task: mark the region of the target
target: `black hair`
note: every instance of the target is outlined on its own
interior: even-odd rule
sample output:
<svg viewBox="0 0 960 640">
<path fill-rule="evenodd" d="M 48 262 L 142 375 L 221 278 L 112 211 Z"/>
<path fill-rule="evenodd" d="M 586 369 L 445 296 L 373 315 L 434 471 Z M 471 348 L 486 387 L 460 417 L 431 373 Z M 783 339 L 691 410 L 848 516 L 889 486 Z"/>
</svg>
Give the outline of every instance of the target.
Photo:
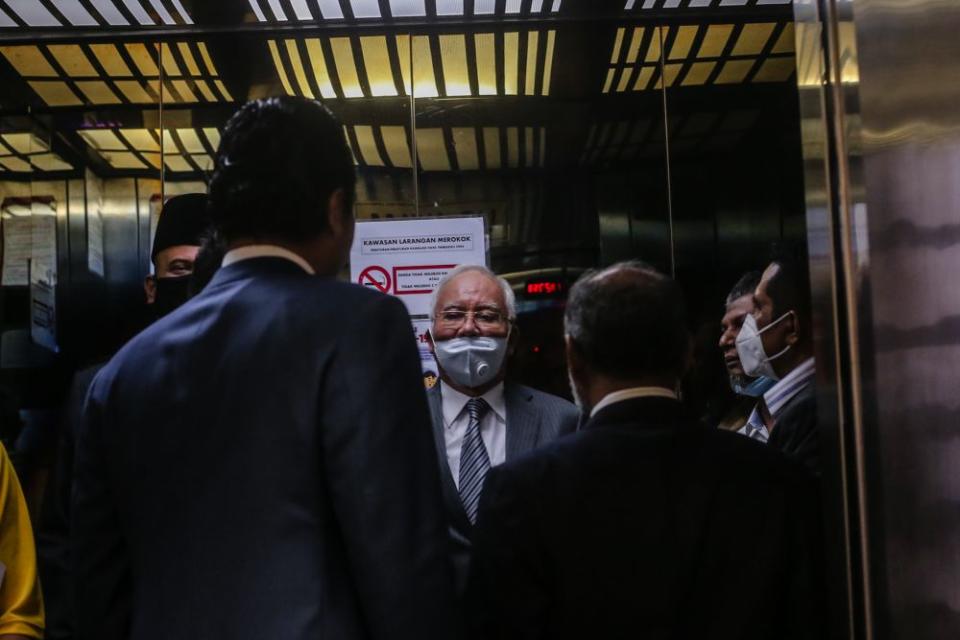
<svg viewBox="0 0 960 640">
<path fill-rule="evenodd" d="M 315 100 L 283 96 L 249 101 L 229 119 L 222 135 L 209 187 L 210 211 L 214 224 L 226 242 L 244 237 L 298 241 L 319 235 L 328 230 L 327 206 L 330 196 L 339 188 L 346 194 L 347 215 L 351 212 L 356 178 L 352 154 L 341 125 L 327 108 Z"/>
<path fill-rule="evenodd" d="M 802 333 L 809 337 L 811 317 L 810 282 L 805 250 L 798 244 L 785 244 L 775 246 L 772 254 L 771 265 L 776 264 L 779 268 L 775 275 L 769 280 L 766 291 L 772 302 L 773 307 L 772 318 L 776 318 L 791 310 L 797 313 Z"/>
<path fill-rule="evenodd" d="M 565 315 L 566 332 L 586 364 L 600 373 L 622 379 L 633 379 L 648 376 L 681 374 L 685 364 L 689 341 L 684 300 L 681 290 L 675 281 L 641 262 L 621 262 L 605 270 L 586 272 L 570 290 Z"/>
<path fill-rule="evenodd" d="M 759 271 L 750 271 L 743 274 L 733 286 L 726 298 L 725 304 L 729 305 L 738 299 L 747 295 L 752 296 L 760 282 L 763 274 Z"/>
</svg>

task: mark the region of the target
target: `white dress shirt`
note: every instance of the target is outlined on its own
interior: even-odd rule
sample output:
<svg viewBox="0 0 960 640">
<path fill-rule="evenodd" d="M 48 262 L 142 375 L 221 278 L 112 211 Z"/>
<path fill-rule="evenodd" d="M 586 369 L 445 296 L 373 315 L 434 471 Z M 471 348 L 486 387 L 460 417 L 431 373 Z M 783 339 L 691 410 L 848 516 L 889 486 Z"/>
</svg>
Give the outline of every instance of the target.
<svg viewBox="0 0 960 640">
<path fill-rule="evenodd" d="M 447 460 L 455 484 L 459 487 L 459 477 L 461 448 L 469 422 L 469 416 L 465 405 L 472 398 L 445 384 L 440 380 L 440 388 Z M 489 456 L 491 467 L 502 464 L 506 457 L 506 412 L 504 386 L 501 382 L 481 396 L 490 407 L 480 421 L 481 436 Z"/>
<path fill-rule="evenodd" d="M 282 258 L 292 262 L 299 266 L 307 273 L 311 275 L 315 275 L 315 271 L 307 261 L 299 255 L 287 249 L 276 245 L 266 244 L 244 246 L 230 250 L 225 254 L 221 264 L 222 267 L 226 267 L 232 264 L 245 260 L 264 257 L 271 257 Z"/>
<path fill-rule="evenodd" d="M 636 387 L 619 390 L 608 394 L 601 399 L 592 409 L 590 415 L 591 419 L 598 412 L 605 407 L 615 403 L 636 398 L 645 397 L 659 397 L 677 400 L 677 394 L 672 390 L 664 387 L 648 386 L 646 387 Z"/>
</svg>

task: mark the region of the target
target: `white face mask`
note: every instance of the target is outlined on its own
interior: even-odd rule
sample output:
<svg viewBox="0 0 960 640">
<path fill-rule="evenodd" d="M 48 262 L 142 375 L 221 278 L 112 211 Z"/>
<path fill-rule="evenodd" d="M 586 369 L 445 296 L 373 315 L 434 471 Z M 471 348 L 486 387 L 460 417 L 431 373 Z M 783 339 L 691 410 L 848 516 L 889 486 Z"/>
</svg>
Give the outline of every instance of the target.
<svg viewBox="0 0 960 640">
<path fill-rule="evenodd" d="M 747 315 L 736 339 L 736 347 L 741 364 L 746 375 L 752 377 L 766 377 L 775 380 L 780 380 L 771 363 L 789 350 L 789 345 L 779 352 L 770 357 L 766 354 L 761 337 L 763 333 L 774 326 L 794 311 L 788 311 L 762 329 L 758 329 L 755 317 L 751 314 Z"/>
<path fill-rule="evenodd" d="M 474 337 L 463 337 L 434 342 L 434 351 L 439 364 L 452 381 L 466 388 L 476 388 L 481 387 L 492 380 L 499 374 L 506 352 L 508 336 L 500 337 L 478 336 Z"/>
</svg>

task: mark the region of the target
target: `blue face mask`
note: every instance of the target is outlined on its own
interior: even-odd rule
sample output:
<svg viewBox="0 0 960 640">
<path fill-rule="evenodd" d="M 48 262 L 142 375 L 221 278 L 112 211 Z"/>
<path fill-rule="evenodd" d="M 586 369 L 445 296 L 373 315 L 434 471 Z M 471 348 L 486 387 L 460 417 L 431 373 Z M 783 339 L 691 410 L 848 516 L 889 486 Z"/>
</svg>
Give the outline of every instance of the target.
<svg viewBox="0 0 960 640">
<path fill-rule="evenodd" d="M 731 387 L 735 394 L 748 397 L 760 397 L 776 384 L 776 380 L 766 376 L 761 376 L 751 380 L 749 383 L 745 384 L 740 380 L 731 377 L 730 381 Z"/>
</svg>

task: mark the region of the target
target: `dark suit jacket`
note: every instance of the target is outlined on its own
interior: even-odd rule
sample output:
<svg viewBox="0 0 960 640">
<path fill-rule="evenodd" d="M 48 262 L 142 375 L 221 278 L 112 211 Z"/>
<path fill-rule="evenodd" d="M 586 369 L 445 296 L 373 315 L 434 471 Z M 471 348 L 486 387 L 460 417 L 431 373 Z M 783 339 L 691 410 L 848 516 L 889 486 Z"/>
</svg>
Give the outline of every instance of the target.
<svg viewBox="0 0 960 640">
<path fill-rule="evenodd" d="M 673 400 L 658 398 L 638 398 L 607 406 L 580 431 L 490 472 L 480 504 L 467 602 L 480 637 L 500 640 L 573 638 L 768 639 L 819 638 L 819 523 L 815 492 L 805 471 L 779 454 L 741 435 L 702 427 Z"/>
<path fill-rule="evenodd" d="M 508 382 L 504 386 L 506 413 L 506 460 L 510 461 L 561 436 L 576 430 L 580 416 L 579 410 L 571 403 L 561 398 L 521 385 Z M 457 593 L 462 593 L 468 572 L 472 531 L 473 527 L 464 509 L 447 460 L 440 382 L 427 392 L 432 417 L 434 440 L 439 461 L 443 494 L 450 531 L 451 545 L 451 556 L 457 584 Z"/>
<path fill-rule="evenodd" d="M 429 431 L 418 356 L 406 310 L 398 300 L 360 287 L 306 275 L 296 264 L 277 258 L 258 258 L 222 268 L 204 292 L 138 335 L 98 374 L 91 387 L 77 448 L 72 514 L 79 638 L 155 639 L 445 639 L 450 637 L 452 577 L 445 554 L 446 537 L 437 465 Z"/>
<path fill-rule="evenodd" d="M 818 426 L 815 386 L 811 384 L 787 403 L 780 412 L 769 438 L 769 445 L 802 463 L 816 476 L 820 476 L 820 437 Z"/>
</svg>

